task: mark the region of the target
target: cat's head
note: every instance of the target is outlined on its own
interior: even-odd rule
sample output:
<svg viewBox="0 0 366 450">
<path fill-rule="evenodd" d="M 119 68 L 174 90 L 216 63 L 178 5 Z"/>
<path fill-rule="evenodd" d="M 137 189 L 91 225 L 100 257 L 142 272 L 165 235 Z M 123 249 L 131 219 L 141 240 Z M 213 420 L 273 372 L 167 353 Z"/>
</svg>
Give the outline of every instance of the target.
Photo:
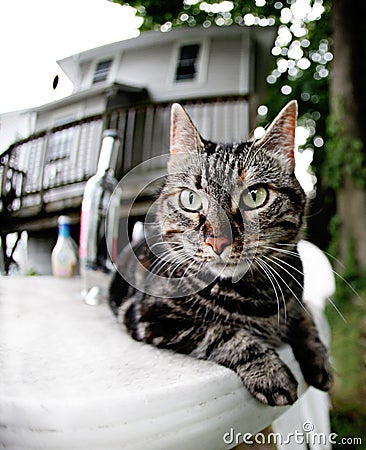
<svg viewBox="0 0 366 450">
<path fill-rule="evenodd" d="M 162 240 L 168 247 L 170 252 L 180 254 L 177 260 L 224 278 L 240 279 L 257 256 L 272 254 L 279 244 L 293 244 L 298 241 L 303 219 L 306 197 L 295 176 L 294 141 L 298 105 L 292 100 L 277 116 L 261 139 L 241 143 L 217 144 L 203 139 L 182 107 L 177 104 L 173 105 L 171 115 L 170 159 L 168 166 L 168 177 L 159 197 L 156 218 Z"/>
</svg>

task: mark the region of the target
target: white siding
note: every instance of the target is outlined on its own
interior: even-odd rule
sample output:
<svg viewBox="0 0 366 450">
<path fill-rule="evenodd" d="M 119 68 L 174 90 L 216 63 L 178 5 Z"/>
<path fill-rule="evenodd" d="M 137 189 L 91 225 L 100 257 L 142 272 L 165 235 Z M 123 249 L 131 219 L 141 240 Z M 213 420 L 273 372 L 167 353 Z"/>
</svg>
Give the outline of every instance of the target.
<svg viewBox="0 0 366 450">
<path fill-rule="evenodd" d="M 191 81 L 173 82 L 177 59 L 177 42 L 169 42 L 163 45 L 135 49 L 128 49 L 122 56 L 119 69 L 117 73 L 117 81 L 129 84 L 143 86 L 147 88 L 153 100 L 158 101 L 166 101 L 189 98 L 244 94 L 249 93 L 250 82 L 249 71 L 250 64 L 249 41 L 248 35 L 242 37 L 240 33 L 223 39 L 219 38 L 208 39 L 199 36 L 194 40 L 182 41 L 182 45 L 188 42 L 201 44 L 203 51 L 201 58 L 206 59 L 199 68 L 206 73 L 199 74 L 199 81 Z"/>
<path fill-rule="evenodd" d="M 249 110 L 248 103 L 244 101 L 239 102 L 235 101 L 231 102 L 229 101 L 224 103 L 214 103 L 205 105 L 201 104 L 191 105 L 187 105 L 186 109 L 201 135 L 206 139 L 216 142 L 238 142 L 246 140 L 248 136 Z"/>
<path fill-rule="evenodd" d="M 220 95 L 233 94 L 249 94 L 249 67 L 251 62 L 249 52 L 249 37 L 246 36 L 241 39 L 240 35 L 236 35 L 225 39 L 212 39 L 210 58 L 209 63 L 207 84 L 203 91 L 210 95 L 215 95 L 219 92 Z"/>
<path fill-rule="evenodd" d="M 36 131 L 41 131 L 61 125 L 82 119 L 82 118 L 105 113 L 106 101 L 104 95 L 90 97 L 70 105 L 62 107 L 58 107 L 51 111 L 39 112 L 37 118 Z"/>
<path fill-rule="evenodd" d="M 122 83 L 134 85 L 140 85 L 147 88 L 152 98 L 157 101 L 162 100 L 161 92 L 163 94 L 166 90 L 167 68 L 169 67 L 172 45 L 168 43 L 159 47 L 155 46 L 150 46 L 133 50 L 128 50 L 123 53 L 117 75 L 117 81 Z"/>
</svg>

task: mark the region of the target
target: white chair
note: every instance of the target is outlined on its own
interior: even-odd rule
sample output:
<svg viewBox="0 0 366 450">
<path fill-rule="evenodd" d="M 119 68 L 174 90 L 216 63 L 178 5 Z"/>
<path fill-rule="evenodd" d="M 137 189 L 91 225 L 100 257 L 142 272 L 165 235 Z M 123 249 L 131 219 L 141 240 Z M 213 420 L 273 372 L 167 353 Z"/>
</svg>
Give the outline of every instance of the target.
<svg viewBox="0 0 366 450">
<path fill-rule="evenodd" d="M 307 390 L 295 404 L 272 424 L 273 431 L 284 437 L 288 436 L 296 430 L 304 433 L 309 431 L 308 446 L 300 439 L 291 441 L 291 449 L 305 450 L 309 448 L 313 450 L 324 450 L 332 448 L 328 440 L 330 435 L 329 410 L 330 404 L 328 394 L 309 386 Z M 326 256 L 314 245 L 306 241 L 302 241 L 297 245 L 302 260 L 305 278 L 304 289 L 304 299 L 312 311 L 314 317 L 324 342 L 329 345 L 330 337 L 329 329 L 323 313 L 326 302 L 335 293 L 335 283 L 333 270 Z M 277 446 L 278 450 L 288 450 L 288 445 L 279 443 Z"/>
<path fill-rule="evenodd" d="M 316 432 L 329 433 L 328 408 L 328 396 L 311 388 L 307 390 L 290 349 L 285 347 L 279 351 L 300 381 L 300 400 L 291 407 L 267 407 L 259 403 L 246 391 L 238 377 L 230 370 L 216 364 L 161 350 L 133 341 L 117 324 L 107 306 L 90 307 L 81 302 L 81 279 L 58 279 L 51 277 L 10 277 L 1 279 L 0 300 L 1 327 L 0 333 L 0 447 L 9 449 L 46 450 L 64 449 L 153 450 L 218 450 L 235 447 L 236 443 L 234 433 L 256 433 L 273 422 L 275 432 L 286 434 L 295 430 L 301 431 L 305 421 L 313 423 Z M 328 262 L 319 249 L 308 243 L 300 242 L 299 247 L 305 270 L 305 296 L 319 324 L 324 338 L 328 339 L 328 331 L 323 315 L 324 301 L 334 290 L 333 275 Z"/>
</svg>

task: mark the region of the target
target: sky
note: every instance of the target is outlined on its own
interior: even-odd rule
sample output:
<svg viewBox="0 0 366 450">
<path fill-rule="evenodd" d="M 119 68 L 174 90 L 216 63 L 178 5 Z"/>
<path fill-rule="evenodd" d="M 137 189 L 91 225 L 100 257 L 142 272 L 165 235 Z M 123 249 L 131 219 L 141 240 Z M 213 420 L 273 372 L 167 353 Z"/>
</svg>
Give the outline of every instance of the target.
<svg viewBox="0 0 366 450">
<path fill-rule="evenodd" d="M 72 85 L 55 61 L 87 49 L 139 35 L 137 29 L 142 19 L 136 18 L 133 8 L 112 3 L 106 0 L 0 0 L 0 45 L 1 59 L 0 82 L 0 114 L 7 112 L 39 106 L 70 94 L 72 90 Z M 60 79 L 57 89 L 53 90 L 52 84 L 55 75 L 59 75 Z"/>
</svg>

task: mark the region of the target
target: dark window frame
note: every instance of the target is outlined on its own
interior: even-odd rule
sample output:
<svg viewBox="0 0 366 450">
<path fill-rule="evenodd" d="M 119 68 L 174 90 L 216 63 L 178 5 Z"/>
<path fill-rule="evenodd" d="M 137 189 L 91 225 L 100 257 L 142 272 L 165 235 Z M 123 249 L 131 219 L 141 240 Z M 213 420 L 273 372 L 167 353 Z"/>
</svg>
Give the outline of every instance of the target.
<svg viewBox="0 0 366 450">
<path fill-rule="evenodd" d="M 198 62 L 200 55 L 201 49 L 201 45 L 202 44 L 198 43 L 186 44 L 181 45 L 178 51 L 178 55 L 174 79 L 175 83 L 183 82 L 188 81 L 196 81 L 198 78 Z"/>
<path fill-rule="evenodd" d="M 93 84 L 95 84 L 106 81 L 107 80 L 112 66 L 113 60 L 112 58 L 108 58 L 100 61 L 96 64 L 93 77 Z"/>
</svg>

